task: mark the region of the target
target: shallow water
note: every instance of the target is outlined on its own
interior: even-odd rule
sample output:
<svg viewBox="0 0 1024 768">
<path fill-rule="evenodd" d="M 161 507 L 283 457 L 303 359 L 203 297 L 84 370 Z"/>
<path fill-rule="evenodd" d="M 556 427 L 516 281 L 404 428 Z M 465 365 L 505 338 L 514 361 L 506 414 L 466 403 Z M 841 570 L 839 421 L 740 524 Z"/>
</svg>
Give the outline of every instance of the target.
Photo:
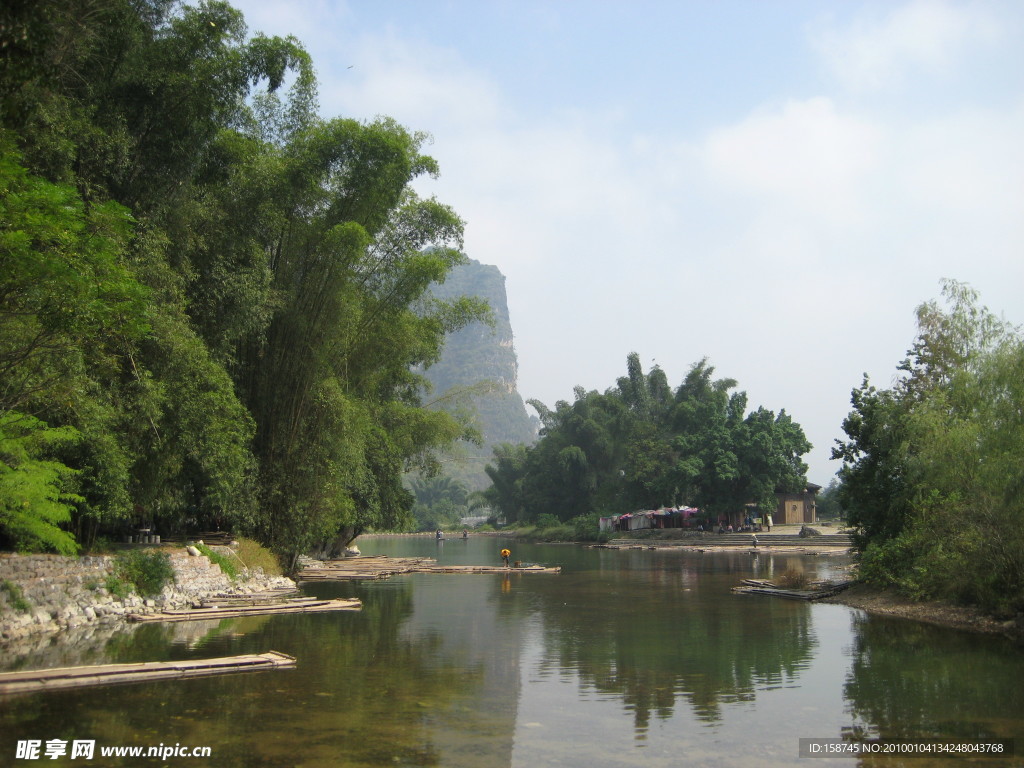
<svg viewBox="0 0 1024 768">
<path fill-rule="evenodd" d="M 297 656 L 298 669 L 17 697 L 0 702 L 0 765 L 33 765 L 15 758 L 18 740 L 95 740 L 97 745 L 210 746 L 209 758 L 112 758 L 44 760 L 56 765 L 361 766 L 523 767 L 548 766 L 786 766 L 798 763 L 799 738 L 837 738 L 851 733 L 884 738 L 1016 739 L 1024 751 L 1024 650 L 1008 642 L 899 620 L 869 617 L 853 609 L 729 593 L 743 577 L 769 577 L 793 566 L 824 577 L 847 563 L 844 558 L 789 555 L 598 550 L 556 545 L 531 545 L 488 537 L 445 541 L 416 537 L 360 540 L 363 554 L 428 555 L 450 563 L 499 563 L 498 550 L 507 544 L 518 561 L 562 565 L 561 575 L 415 574 L 374 582 L 309 584 L 306 591 L 321 596 L 357 596 L 365 602 L 362 612 L 261 617 L 197 625 L 145 625 L 72 647 L 57 645 L 26 658 L 0 657 L 5 669 L 68 657 L 96 662 L 199 658 L 276 650 Z M 965 765 L 964 758 L 916 758 L 911 766 Z M 1021 757 L 979 761 L 983 766 L 1024 765 Z M 846 759 L 814 759 L 809 767 L 856 764 Z"/>
</svg>

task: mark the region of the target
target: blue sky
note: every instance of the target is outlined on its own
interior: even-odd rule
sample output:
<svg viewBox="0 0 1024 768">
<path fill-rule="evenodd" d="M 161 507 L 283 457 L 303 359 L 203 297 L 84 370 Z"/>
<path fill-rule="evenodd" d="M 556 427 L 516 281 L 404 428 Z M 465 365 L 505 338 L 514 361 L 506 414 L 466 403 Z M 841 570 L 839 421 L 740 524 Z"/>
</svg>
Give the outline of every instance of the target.
<svg viewBox="0 0 1024 768">
<path fill-rule="evenodd" d="M 971 283 L 988 306 L 1016 323 L 1023 322 L 1024 166 L 1024 2 L 721 0 L 609 2 L 510 0 L 237 0 L 252 31 L 296 36 L 307 46 L 319 70 L 322 114 L 363 119 L 385 114 L 431 135 L 442 178 L 418 186 L 454 207 L 466 221 L 466 252 L 504 272 L 520 368 L 519 391 L 548 403 L 571 398 L 574 385 L 603 390 L 624 373 L 627 353 L 637 351 L 646 366 L 658 364 L 677 385 L 693 362 L 707 356 L 720 376 L 737 379 L 753 407 L 785 409 L 803 426 L 812 444 L 809 479 L 824 485 L 838 467 L 827 458 L 863 372 L 886 387 L 914 336 L 914 307 L 939 295 L 942 277 Z"/>
</svg>

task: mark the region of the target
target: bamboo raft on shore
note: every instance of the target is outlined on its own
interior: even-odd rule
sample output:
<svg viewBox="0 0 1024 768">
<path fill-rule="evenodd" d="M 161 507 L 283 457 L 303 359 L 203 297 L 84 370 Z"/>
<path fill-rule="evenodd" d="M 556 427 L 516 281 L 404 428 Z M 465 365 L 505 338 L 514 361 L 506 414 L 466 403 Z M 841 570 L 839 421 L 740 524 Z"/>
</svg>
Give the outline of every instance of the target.
<svg viewBox="0 0 1024 768">
<path fill-rule="evenodd" d="M 849 581 L 829 582 L 831 581 L 814 582 L 806 589 L 792 589 L 782 588 L 770 581 L 758 579 L 744 579 L 741 586 L 733 587 L 731 592 L 741 594 L 758 594 L 797 600 L 813 601 L 834 595 L 847 588 L 853 582 Z"/>
<path fill-rule="evenodd" d="M 235 617 L 270 614 L 299 613 L 314 613 L 351 610 L 361 610 L 361 601 L 355 598 L 322 600 L 309 597 L 303 597 L 280 603 L 273 603 L 242 605 L 228 605 L 222 606 L 216 602 L 210 603 L 205 607 L 176 610 L 165 610 L 159 613 L 149 614 L 135 614 L 128 616 L 129 620 L 136 622 L 173 622 L 231 618 Z"/>
<path fill-rule="evenodd" d="M 325 561 L 319 564 L 307 566 L 295 577 L 300 581 L 367 580 L 385 579 L 391 576 L 409 573 L 455 573 L 470 574 L 493 573 L 560 573 L 560 567 L 550 567 L 538 565 L 526 565 L 509 567 L 481 565 L 438 565 L 433 558 L 395 558 L 383 556 L 356 557 Z"/>
<path fill-rule="evenodd" d="M 251 606 L 285 603 L 294 603 L 313 600 L 317 598 L 303 596 L 298 588 L 290 587 L 283 588 L 276 588 L 260 592 L 247 593 L 219 594 L 204 598 L 193 606 L 197 608 Z"/>
<path fill-rule="evenodd" d="M 296 662 L 295 657 L 276 651 L 270 651 L 265 653 L 197 660 L 96 665 L 10 672 L 0 672 L 0 695 L 5 695 L 62 689 L 152 681 L 275 669 L 295 668 Z"/>
</svg>

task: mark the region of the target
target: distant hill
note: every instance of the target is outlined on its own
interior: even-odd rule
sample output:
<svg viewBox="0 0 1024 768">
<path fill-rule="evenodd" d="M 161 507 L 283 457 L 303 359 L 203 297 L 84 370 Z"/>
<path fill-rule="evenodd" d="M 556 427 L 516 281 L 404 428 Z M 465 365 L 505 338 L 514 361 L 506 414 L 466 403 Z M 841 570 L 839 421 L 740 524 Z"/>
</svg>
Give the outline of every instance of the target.
<svg viewBox="0 0 1024 768">
<path fill-rule="evenodd" d="M 451 392 L 488 382 L 492 384 L 489 391 L 469 397 L 478 414 L 478 425 L 483 434 L 483 446 L 465 445 L 463 453 L 446 473 L 463 482 L 473 491 L 490 485 L 483 468 L 492 456 L 492 446 L 501 443 L 532 443 L 536 438 L 537 422 L 528 415 L 522 398 L 516 388 L 518 364 L 513 344 L 513 334 L 508 311 L 504 276 L 497 267 L 471 260 L 468 264 L 457 267 L 443 284 L 432 286 L 433 293 L 439 298 L 450 298 L 463 295 L 481 297 L 493 308 L 496 323 L 493 329 L 482 323 L 474 323 L 447 337 L 442 359 L 424 373 L 434 388 L 425 401 L 442 399 Z"/>
</svg>

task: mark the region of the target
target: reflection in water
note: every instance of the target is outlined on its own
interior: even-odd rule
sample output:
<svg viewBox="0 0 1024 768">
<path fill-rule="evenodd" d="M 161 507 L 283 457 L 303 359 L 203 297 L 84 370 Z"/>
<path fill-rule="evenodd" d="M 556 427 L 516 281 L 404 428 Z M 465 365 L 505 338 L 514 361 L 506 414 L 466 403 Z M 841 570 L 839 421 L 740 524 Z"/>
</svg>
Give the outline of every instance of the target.
<svg viewBox="0 0 1024 768">
<path fill-rule="evenodd" d="M 730 594 L 740 579 L 801 567 L 814 575 L 835 566 L 835 560 L 794 556 L 598 550 L 513 543 L 515 559 L 563 565 L 562 575 L 414 575 L 367 583 L 307 585 L 310 595 L 361 597 L 362 612 L 263 617 L 205 625 L 144 625 L 72 648 L 35 649 L 22 665 L 58 656 L 90 662 L 199 658 L 277 650 L 297 656 L 298 669 L 36 695 L 0 701 L 0 764 L 12 763 L 16 739 L 96 739 L 98 745 L 209 745 L 215 753 L 206 766 L 300 767 L 439 766 L 455 768 L 509 768 L 551 766 L 793 765 L 800 738 L 833 737 L 857 731 L 878 736 L 987 734 L 1021 739 L 1024 702 L 1015 683 L 1024 678 L 1024 654 L 1004 644 L 912 624 L 867 619 L 845 608 Z M 360 541 L 364 553 L 435 556 L 451 563 L 496 563 L 502 541 L 481 538 L 437 544 L 431 539 L 389 539 Z M 138 766 L 138 757 L 103 764 Z M 9 653 L 0 663 L 15 667 L 19 660 Z"/>
<path fill-rule="evenodd" d="M 633 714 L 635 730 L 642 735 L 653 715 L 662 720 L 672 717 L 677 697 L 685 699 L 698 719 L 712 723 L 721 719 L 721 704 L 755 700 L 755 689 L 782 685 L 795 680 L 808 663 L 816 643 L 810 624 L 809 605 L 752 598 L 743 610 L 737 610 L 743 599 L 715 589 L 722 577 L 701 572 L 702 562 L 684 561 L 648 571 L 624 572 L 617 578 L 597 578 L 589 574 L 573 583 L 566 595 L 543 593 L 542 606 L 548 654 L 543 665 L 548 668 L 576 670 L 584 682 L 598 692 L 617 694 Z"/>
<path fill-rule="evenodd" d="M 213 746 L 215 765 L 276 766 L 318 766 L 443 765 L 431 728 L 432 713 L 443 711 L 480 682 L 482 674 L 438 655 L 439 637 L 404 638 L 399 628 L 413 613 L 411 585 L 405 584 L 367 601 L 363 614 L 318 614 L 274 617 L 248 635 L 229 631 L 207 641 L 198 652 L 165 642 L 169 625 L 148 625 L 130 634 L 126 646 L 108 645 L 107 661 L 185 657 L 196 658 L 280 650 L 300 658 L 298 670 L 237 675 L 19 697 L 0 704 L 0 756 L 15 755 L 14 739 L 96 739 L 98 744 L 121 745 L 189 744 Z M 138 758 L 112 759 L 107 765 L 138 764 Z"/>
<path fill-rule="evenodd" d="M 921 623 L 856 616 L 852 619 L 854 636 L 852 660 L 844 690 L 855 724 L 845 732 L 848 738 L 1008 739 L 1020 736 L 1021 718 L 1024 708 L 1024 658 L 1007 642 L 979 638 L 971 634 L 947 631 Z"/>
</svg>

